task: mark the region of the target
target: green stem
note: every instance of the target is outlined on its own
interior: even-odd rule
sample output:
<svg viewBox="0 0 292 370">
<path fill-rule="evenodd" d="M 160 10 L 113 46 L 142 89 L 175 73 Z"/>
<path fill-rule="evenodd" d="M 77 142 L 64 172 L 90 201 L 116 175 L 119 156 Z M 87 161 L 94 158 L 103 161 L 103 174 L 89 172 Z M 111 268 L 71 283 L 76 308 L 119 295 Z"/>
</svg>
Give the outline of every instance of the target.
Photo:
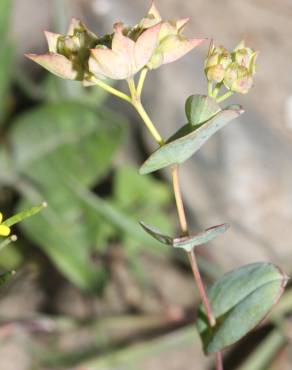
<svg viewBox="0 0 292 370">
<path fill-rule="evenodd" d="M 213 96 L 213 83 L 210 81 L 208 81 L 208 96 L 211 97 Z"/>
<path fill-rule="evenodd" d="M 212 96 L 214 98 L 216 98 L 221 88 L 222 84 L 223 83 L 217 83 L 213 91 Z"/>
<path fill-rule="evenodd" d="M 140 96 L 141 96 L 142 91 L 146 77 L 148 72 L 148 68 L 146 67 L 142 69 L 138 83 L 137 88 L 137 95 Z"/>
<path fill-rule="evenodd" d="M 133 78 L 128 80 L 128 83 L 131 94 L 131 103 L 134 107 L 140 116 L 151 134 L 155 140 L 160 146 L 164 145 L 164 141 L 150 118 L 146 112 L 141 102 L 141 96 L 135 86 L 135 82 L 134 82 Z"/>
<path fill-rule="evenodd" d="M 140 101 L 137 101 L 132 103 L 135 108 L 144 122 L 148 129 L 151 134 L 155 140 L 160 146 L 164 145 L 164 141 L 157 130 L 150 118 L 146 112 L 143 106 Z"/>
<path fill-rule="evenodd" d="M 95 82 L 95 84 L 103 89 L 109 93 L 118 97 L 121 99 L 126 101 L 130 103 L 132 102 L 131 97 L 119 90 L 114 88 L 111 86 L 107 84 L 101 80 L 96 79 Z"/>
<path fill-rule="evenodd" d="M 133 78 L 131 78 L 127 80 L 129 88 L 131 95 L 131 102 L 132 104 L 132 100 L 139 98 L 138 97 L 136 89 L 135 82 Z"/>
<path fill-rule="evenodd" d="M 225 100 L 230 97 L 235 93 L 231 91 L 229 91 L 227 92 L 216 99 L 217 103 L 223 102 Z"/>
</svg>

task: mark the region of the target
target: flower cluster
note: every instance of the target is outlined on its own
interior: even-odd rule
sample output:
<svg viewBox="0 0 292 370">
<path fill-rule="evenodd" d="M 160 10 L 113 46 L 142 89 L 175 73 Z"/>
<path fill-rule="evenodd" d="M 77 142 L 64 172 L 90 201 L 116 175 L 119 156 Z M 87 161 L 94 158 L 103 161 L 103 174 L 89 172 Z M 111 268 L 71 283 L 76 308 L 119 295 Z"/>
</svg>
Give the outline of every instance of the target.
<svg viewBox="0 0 292 370">
<path fill-rule="evenodd" d="M 246 46 L 243 40 L 231 53 L 221 46 L 217 47 L 212 43 L 207 57 L 205 61 L 205 73 L 208 81 L 219 84 L 223 83 L 226 88 L 230 91 L 245 94 L 249 91 L 253 84 L 253 77 L 255 73 L 256 61 L 258 54 L 259 53 Z"/>
<path fill-rule="evenodd" d="M 183 36 L 182 33 L 189 19 L 187 18 L 175 21 L 163 21 L 153 2 L 149 11 L 145 17 L 134 27 L 127 27 L 120 23 L 116 23 L 112 34 L 98 37 L 93 33 L 79 20 L 73 19 L 66 35 L 62 35 L 49 32 L 45 32 L 49 48 L 49 52 L 43 55 L 27 54 L 28 57 L 56 75 L 65 79 L 77 80 L 82 81 L 86 84 L 94 84 L 94 81 L 109 78 L 115 80 L 129 79 L 145 67 L 153 69 L 176 60 L 180 58 L 204 41 L 204 39 L 189 39 Z"/>
</svg>

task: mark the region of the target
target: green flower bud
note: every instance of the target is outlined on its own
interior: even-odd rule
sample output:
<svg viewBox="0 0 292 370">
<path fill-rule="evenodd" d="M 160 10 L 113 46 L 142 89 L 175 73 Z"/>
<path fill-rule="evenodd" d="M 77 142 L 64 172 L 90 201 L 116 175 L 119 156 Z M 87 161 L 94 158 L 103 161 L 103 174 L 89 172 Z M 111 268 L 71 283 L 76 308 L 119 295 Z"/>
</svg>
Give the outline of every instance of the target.
<svg viewBox="0 0 292 370">
<path fill-rule="evenodd" d="M 80 21 L 74 18 L 73 18 L 70 25 L 68 33 L 64 35 L 48 32 L 45 33 L 49 48 L 49 52 L 41 55 L 31 54 L 27 54 L 27 57 L 31 59 L 59 77 L 66 79 L 84 81 L 89 81 L 91 77 L 88 66 L 88 62 L 90 54 L 90 49 L 94 48 L 99 42 L 98 38 Z"/>
<path fill-rule="evenodd" d="M 208 55 L 205 61 L 205 73 L 208 81 L 213 81 L 219 83 L 223 81 L 225 72 L 229 65 L 231 64 L 232 60 L 230 53 L 222 46 L 216 47 L 213 45 L 211 45 Z"/>
<path fill-rule="evenodd" d="M 218 64 L 215 65 L 210 67 L 206 69 L 206 74 L 208 81 L 214 81 L 218 83 L 223 81 L 225 73 L 225 71 L 222 65 Z"/>
<path fill-rule="evenodd" d="M 248 93 L 253 84 L 253 82 L 252 73 L 245 67 L 235 62 L 233 62 L 227 69 L 225 73 L 225 76 L 223 81 L 226 88 L 234 92 L 244 94 Z"/>
<path fill-rule="evenodd" d="M 232 55 L 232 60 L 238 64 L 248 69 L 249 72 L 253 75 L 255 74 L 256 60 L 258 56 L 258 52 L 253 50 L 250 48 L 245 46 L 245 42 L 243 41 L 233 50 Z"/>
</svg>

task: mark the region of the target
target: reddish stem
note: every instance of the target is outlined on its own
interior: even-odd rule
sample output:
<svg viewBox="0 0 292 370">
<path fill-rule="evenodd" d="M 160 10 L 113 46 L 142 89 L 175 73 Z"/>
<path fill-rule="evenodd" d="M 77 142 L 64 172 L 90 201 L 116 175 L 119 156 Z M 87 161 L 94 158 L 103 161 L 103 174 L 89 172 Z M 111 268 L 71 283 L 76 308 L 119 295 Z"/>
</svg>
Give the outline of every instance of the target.
<svg viewBox="0 0 292 370">
<path fill-rule="evenodd" d="M 190 251 L 192 252 L 188 252 L 188 256 L 191 266 L 193 273 L 202 301 L 205 308 L 209 323 L 212 328 L 216 325 L 216 321 L 213 314 L 205 289 L 198 266 L 196 257 L 194 251 Z"/>
<path fill-rule="evenodd" d="M 188 252 L 188 256 L 191 266 L 195 280 L 197 286 L 203 303 L 210 326 L 213 327 L 217 324 L 214 316 L 212 310 L 210 303 L 208 299 L 205 287 L 203 282 L 201 276 L 198 266 L 196 256 L 193 250 L 190 252 Z M 179 166 L 175 165 L 172 169 L 172 180 L 177 209 L 181 231 L 183 236 L 188 236 L 188 228 L 182 197 L 179 180 Z M 222 354 L 219 352 L 215 354 L 216 358 L 216 370 L 223 370 Z"/>
<path fill-rule="evenodd" d="M 216 354 L 215 352 L 215 360 L 216 366 L 216 370 L 223 370 L 223 363 L 222 354 L 221 352 L 217 352 Z"/>
</svg>

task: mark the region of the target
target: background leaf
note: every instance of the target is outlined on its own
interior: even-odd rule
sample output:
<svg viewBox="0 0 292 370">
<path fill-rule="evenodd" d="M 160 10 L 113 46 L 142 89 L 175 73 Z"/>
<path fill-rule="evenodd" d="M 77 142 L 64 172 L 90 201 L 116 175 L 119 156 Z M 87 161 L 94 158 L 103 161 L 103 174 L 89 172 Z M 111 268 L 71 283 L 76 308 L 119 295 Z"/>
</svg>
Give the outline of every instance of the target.
<svg viewBox="0 0 292 370">
<path fill-rule="evenodd" d="M 59 268 L 70 280 L 83 289 L 99 290 L 104 280 L 104 270 L 96 267 L 90 257 L 90 251 L 95 248 L 95 239 L 96 231 L 92 231 L 92 222 L 87 222 L 93 218 L 83 201 L 79 199 L 70 187 L 70 183 L 75 182 L 83 186 L 91 187 L 104 177 L 110 166 L 114 155 L 123 137 L 123 127 L 120 118 L 106 111 L 98 112 L 88 105 L 69 102 L 61 104 L 50 104 L 20 117 L 14 124 L 9 136 L 12 153 L 12 164 L 20 179 L 16 185 L 28 200 L 20 202 L 19 211 L 45 199 L 49 202 L 50 207 L 36 218 L 28 220 L 21 225 L 26 234 L 43 249 Z M 98 230 L 98 223 L 95 218 L 94 224 Z"/>
<path fill-rule="evenodd" d="M 14 48 L 11 43 L 9 39 L 10 25 L 10 20 L 12 4 L 11 0 L 1 0 L 0 5 L 0 36 L 1 40 L 0 49 L 0 125 L 4 124 L 4 120 L 6 113 L 8 101 L 8 92 L 12 78 L 13 66 Z"/>
<path fill-rule="evenodd" d="M 111 163 L 113 156 L 121 141 L 123 132 L 123 124 L 117 116 L 106 111 L 98 111 L 86 105 L 70 102 L 47 105 L 24 115 L 15 122 L 9 136 L 15 169 L 20 173 L 28 177 L 40 186 L 49 191 L 53 191 L 52 185 L 57 183 L 61 185 L 67 182 L 67 177 L 72 177 L 82 184 L 90 186 L 105 175 Z M 51 173 L 55 173 L 52 179 Z"/>
<path fill-rule="evenodd" d="M 10 19 L 12 7 L 12 1 L 10 0 L 1 0 L 0 5 L 0 31 L 1 37 L 6 37 L 9 32 L 10 28 Z"/>
</svg>

